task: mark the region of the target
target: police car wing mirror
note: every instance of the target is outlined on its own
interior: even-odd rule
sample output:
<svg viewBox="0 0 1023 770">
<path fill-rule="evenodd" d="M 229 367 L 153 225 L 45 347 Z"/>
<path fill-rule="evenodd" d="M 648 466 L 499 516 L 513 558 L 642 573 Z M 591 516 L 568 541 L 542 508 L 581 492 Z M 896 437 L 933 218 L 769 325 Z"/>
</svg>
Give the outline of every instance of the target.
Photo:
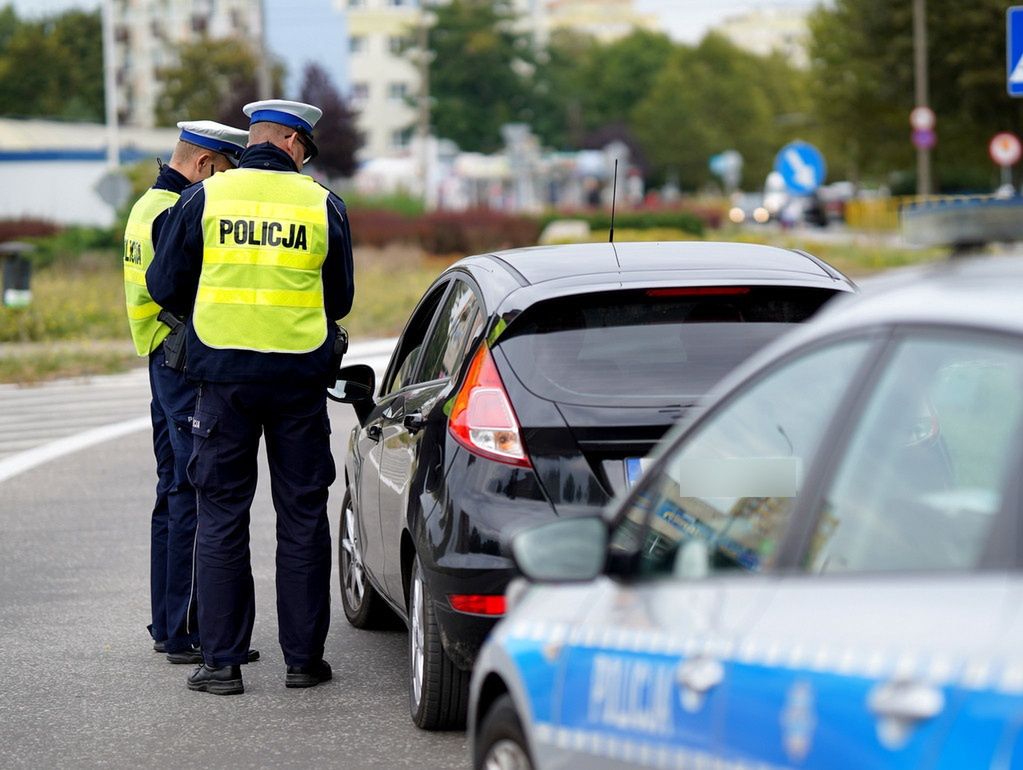
<svg viewBox="0 0 1023 770">
<path fill-rule="evenodd" d="M 599 517 L 576 517 L 547 523 L 521 532 L 514 536 L 511 546 L 512 557 L 520 573 L 529 580 L 535 582 L 579 582 L 592 580 L 601 574 L 605 563 L 608 540 L 608 532 L 606 523 Z"/>
<path fill-rule="evenodd" d="M 365 364 L 355 364 L 340 368 L 335 384 L 327 390 L 327 396 L 332 400 L 342 403 L 348 403 L 352 404 L 361 423 L 364 423 L 366 418 L 374 409 L 373 395 L 375 388 L 375 372 L 372 367 Z"/>
</svg>

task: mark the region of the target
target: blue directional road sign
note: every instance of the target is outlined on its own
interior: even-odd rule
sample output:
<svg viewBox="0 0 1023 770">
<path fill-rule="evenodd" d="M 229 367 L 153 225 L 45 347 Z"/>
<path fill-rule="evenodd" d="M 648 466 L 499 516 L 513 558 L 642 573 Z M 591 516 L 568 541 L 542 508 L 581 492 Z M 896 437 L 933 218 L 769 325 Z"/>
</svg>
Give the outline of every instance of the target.
<svg viewBox="0 0 1023 770">
<path fill-rule="evenodd" d="M 820 151 L 811 144 L 801 141 L 794 141 L 783 147 L 778 153 L 775 159 L 774 170 L 780 174 L 790 192 L 797 194 L 809 194 L 814 192 L 823 182 L 826 177 L 826 166 L 824 158 Z"/>
<path fill-rule="evenodd" d="M 1007 91 L 1010 96 L 1019 97 L 1023 96 L 1023 6 L 1014 6 L 1007 9 L 1006 16 L 1007 85 Z"/>
</svg>

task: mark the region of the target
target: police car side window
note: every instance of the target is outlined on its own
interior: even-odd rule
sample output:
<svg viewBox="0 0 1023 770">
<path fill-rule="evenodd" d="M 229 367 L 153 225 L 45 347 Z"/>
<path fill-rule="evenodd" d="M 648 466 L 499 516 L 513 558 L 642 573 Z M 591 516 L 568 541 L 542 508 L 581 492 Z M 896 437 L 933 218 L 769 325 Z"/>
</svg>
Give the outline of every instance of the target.
<svg viewBox="0 0 1023 770">
<path fill-rule="evenodd" d="M 920 335 L 903 341 L 895 350 L 859 421 L 824 500 L 805 565 L 813 572 L 853 572 L 899 570 L 966 570 L 978 566 L 1001 509 L 1003 493 L 1013 474 L 1023 414 L 1023 352 L 998 338 L 933 336 Z"/>
<path fill-rule="evenodd" d="M 810 462 L 870 345 L 866 339 L 840 342 L 805 354 L 770 372 L 714 413 L 692 434 L 670 453 L 660 472 L 645 478 L 636 499 L 612 537 L 611 552 L 634 550 L 637 575 L 695 577 L 726 570 L 759 571 L 771 564 L 794 507 Z"/>
<path fill-rule="evenodd" d="M 471 288 L 462 281 L 457 281 L 448 296 L 440 312 L 425 348 L 423 363 L 416 381 L 425 382 L 448 378 L 457 371 L 469 336 L 473 329 L 478 327 L 475 323 L 478 313 L 479 304 Z"/>
</svg>

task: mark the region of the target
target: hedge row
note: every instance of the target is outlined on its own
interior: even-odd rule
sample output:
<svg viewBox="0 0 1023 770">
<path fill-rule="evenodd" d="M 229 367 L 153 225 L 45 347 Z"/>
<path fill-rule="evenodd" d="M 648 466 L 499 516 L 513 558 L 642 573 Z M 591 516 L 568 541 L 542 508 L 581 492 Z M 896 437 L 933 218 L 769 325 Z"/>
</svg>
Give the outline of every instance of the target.
<svg viewBox="0 0 1023 770">
<path fill-rule="evenodd" d="M 615 228 L 640 230 L 653 229 L 679 229 L 697 236 L 702 236 L 707 228 L 716 228 L 720 226 L 722 217 L 720 209 L 708 207 L 680 209 L 620 210 L 615 215 Z M 593 231 L 604 231 L 610 228 L 611 216 L 609 211 L 584 211 L 570 214 L 560 213 L 545 214 L 541 219 L 542 227 L 558 219 L 578 219 L 586 221 Z"/>
<path fill-rule="evenodd" d="M 429 253 L 466 255 L 507 248 L 514 248 L 536 244 L 541 232 L 550 222 L 561 219 L 583 219 L 595 233 L 610 228 L 610 212 L 594 212 L 551 213 L 538 217 L 508 215 L 489 210 L 477 210 L 462 212 L 433 212 L 417 217 L 409 217 L 390 210 L 350 208 L 354 244 L 380 247 L 394 243 L 417 245 Z M 721 210 L 711 207 L 682 209 L 633 210 L 619 212 L 614 220 L 616 228 L 637 230 L 660 229 L 676 229 L 701 237 L 706 229 L 719 227 L 721 223 Z"/>
<path fill-rule="evenodd" d="M 461 212 L 437 211 L 414 218 L 383 210 L 352 210 L 351 215 L 353 240 L 354 244 L 380 247 L 395 243 L 404 243 L 418 246 L 428 253 L 442 255 L 452 254 L 465 255 L 537 244 L 541 229 L 540 221 L 532 218 L 506 215 L 488 210 Z"/>
</svg>

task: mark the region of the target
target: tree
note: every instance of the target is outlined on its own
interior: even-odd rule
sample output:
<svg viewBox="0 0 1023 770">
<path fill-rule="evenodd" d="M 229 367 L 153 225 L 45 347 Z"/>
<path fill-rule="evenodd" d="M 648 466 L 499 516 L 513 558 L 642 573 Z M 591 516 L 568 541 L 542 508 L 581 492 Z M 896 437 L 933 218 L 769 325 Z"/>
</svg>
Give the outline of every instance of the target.
<svg viewBox="0 0 1023 770">
<path fill-rule="evenodd" d="M 256 53 L 248 42 L 239 38 L 212 39 L 204 37 L 198 40 L 179 45 L 176 50 L 176 63 L 159 71 L 158 78 L 162 85 L 162 91 L 157 103 L 156 118 L 158 124 L 168 126 L 182 120 L 211 119 L 230 125 L 238 125 L 243 119 L 242 106 L 258 98 L 256 69 L 258 65 Z M 280 93 L 284 67 L 276 63 L 271 72 L 274 93 Z"/>
<path fill-rule="evenodd" d="M 0 104 L 7 115 L 85 120 L 101 120 L 104 114 L 101 24 L 99 11 L 87 12 L 73 10 L 31 21 L 20 21 L 9 6 L 0 11 Z"/>
<path fill-rule="evenodd" d="M 910 2 L 891 3 L 884 0 L 837 0 L 814 11 L 809 20 L 813 109 L 820 119 L 826 154 L 839 162 L 852 178 L 862 175 L 887 182 L 895 171 L 910 174 L 915 167 L 908 116 L 914 105 L 912 18 Z M 933 154 L 935 178 L 945 189 L 983 188 L 996 184 L 997 172 L 987 156 L 987 142 L 998 130 L 1023 130 L 1023 106 L 1005 93 L 1005 2 L 981 0 L 965 4 L 951 0 L 929 0 L 927 6 L 930 100 L 937 117 L 938 145 Z"/>
<path fill-rule="evenodd" d="M 304 102 L 315 105 L 322 109 L 323 113 L 315 128 L 315 132 L 319 154 L 315 164 L 329 175 L 351 177 L 356 169 L 356 153 L 363 142 L 363 138 L 356 128 L 356 114 L 345 102 L 331 81 L 327 72 L 319 65 L 310 63 L 305 67 L 299 99 Z"/>
<path fill-rule="evenodd" d="M 631 114 L 631 123 L 653 165 L 661 171 L 677 173 L 683 186 L 694 190 L 710 180 L 708 161 L 711 156 L 728 149 L 738 149 L 745 161 L 743 174 L 748 186 L 759 187 L 770 169 L 775 151 L 788 139 L 796 138 L 800 127 L 786 124 L 781 118 L 799 111 L 797 98 L 775 82 L 779 78 L 798 78 L 797 74 L 779 57 L 760 57 L 742 51 L 722 36 L 710 34 L 695 48 L 679 48 L 655 79 L 649 92 L 637 105 Z"/>
<path fill-rule="evenodd" d="M 436 23 L 428 32 L 428 39 L 431 125 L 438 136 L 455 141 L 465 151 L 493 152 L 501 147 L 500 127 L 505 123 L 529 120 L 529 77 L 534 65 L 529 38 L 514 29 L 514 19 L 509 0 L 454 0 L 449 4 L 435 7 Z"/>
<path fill-rule="evenodd" d="M 555 32 L 540 59 L 534 79 L 532 121 L 535 131 L 547 143 L 560 148 L 579 148 L 588 134 L 607 127 L 620 126 L 634 108 L 649 92 L 655 78 L 665 66 L 676 47 L 665 35 L 637 29 L 629 35 L 609 43 L 601 43 L 592 37 L 564 31 Z"/>
</svg>

